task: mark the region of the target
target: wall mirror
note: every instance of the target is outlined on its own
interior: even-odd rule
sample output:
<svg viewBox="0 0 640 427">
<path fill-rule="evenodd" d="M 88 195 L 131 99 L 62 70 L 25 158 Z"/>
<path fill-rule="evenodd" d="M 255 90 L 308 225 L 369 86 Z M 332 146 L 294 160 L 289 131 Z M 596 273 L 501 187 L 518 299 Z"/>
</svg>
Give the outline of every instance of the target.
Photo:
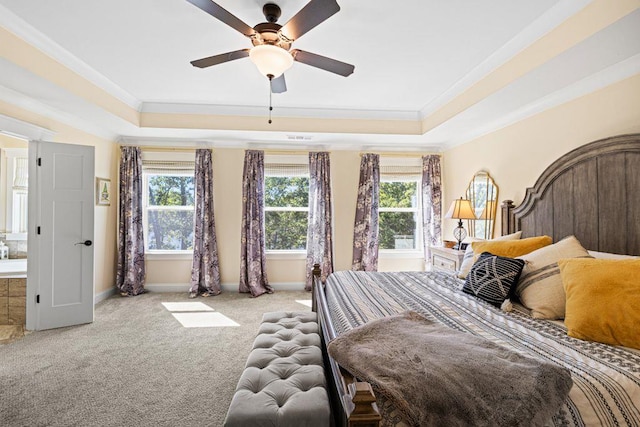
<svg viewBox="0 0 640 427">
<path fill-rule="evenodd" d="M 472 178 L 466 191 L 466 198 L 470 201 L 477 219 L 469 221 L 469 234 L 473 237 L 485 239 L 490 239 L 493 237 L 497 207 L 498 193 L 498 187 L 490 176 L 488 172 L 483 171 L 479 171 Z"/>
</svg>

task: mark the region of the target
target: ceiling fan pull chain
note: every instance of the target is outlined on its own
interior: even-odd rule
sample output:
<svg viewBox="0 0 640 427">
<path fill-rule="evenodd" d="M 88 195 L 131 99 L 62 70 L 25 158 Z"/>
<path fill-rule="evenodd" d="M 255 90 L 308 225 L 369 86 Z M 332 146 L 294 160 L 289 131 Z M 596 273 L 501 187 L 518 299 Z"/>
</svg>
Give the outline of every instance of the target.
<svg viewBox="0 0 640 427">
<path fill-rule="evenodd" d="M 272 97 L 273 89 L 272 91 L 273 77 L 275 77 L 271 74 L 267 75 L 269 79 L 269 115 L 268 124 L 272 124 L 272 117 L 271 119 L 273 107 L 272 106 Z"/>
</svg>

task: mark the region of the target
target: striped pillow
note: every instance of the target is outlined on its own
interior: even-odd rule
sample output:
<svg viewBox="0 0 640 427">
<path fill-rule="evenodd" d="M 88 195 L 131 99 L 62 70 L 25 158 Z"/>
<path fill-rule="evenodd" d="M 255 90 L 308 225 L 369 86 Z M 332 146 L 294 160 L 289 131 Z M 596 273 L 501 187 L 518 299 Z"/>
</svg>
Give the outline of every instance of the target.
<svg viewBox="0 0 640 427">
<path fill-rule="evenodd" d="M 591 257 L 588 252 L 574 236 L 569 236 L 554 244 L 550 245 L 517 258 L 526 262 L 522 275 L 516 287 L 516 294 L 524 306 L 531 310 L 532 317 L 540 319 L 563 319 L 565 315 L 566 296 L 558 265 L 558 260 L 568 258 Z"/>
<path fill-rule="evenodd" d="M 473 295 L 486 301 L 498 307 L 511 295 L 511 290 L 519 278 L 525 263 L 523 260 L 503 257 L 494 255 L 488 252 L 483 252 L 474 264 L 466 278 L 463 288 L 463 292 Z"/>
</svg>

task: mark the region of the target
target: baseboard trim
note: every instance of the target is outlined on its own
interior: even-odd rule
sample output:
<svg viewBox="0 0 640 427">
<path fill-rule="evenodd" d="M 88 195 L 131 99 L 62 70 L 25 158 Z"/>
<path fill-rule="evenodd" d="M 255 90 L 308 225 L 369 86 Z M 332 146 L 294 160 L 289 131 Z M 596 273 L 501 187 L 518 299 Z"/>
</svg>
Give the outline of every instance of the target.
<svg viewBox="0 0 640 427">
<path fill-rule="evenodd" d="M 114 287 L 95 295 L 94 296 L 94 305 L 108 298 L 116 293 L 116 288 Z"/>
<path fill-rule="evenodd" d="M 183 283 L 145 283 L 145 289 L 151 292 L 183 292 L 187 293 L 191 285 Z M 299 291 L 304 290 L 304 283 L 288 282 L 284 282 L 280 283 L 270 283 L 271 287 L 276 291 Z M 238 292 L 238 283 L 222 283 L 221 287 L 223 292 Z"/>
</svg>

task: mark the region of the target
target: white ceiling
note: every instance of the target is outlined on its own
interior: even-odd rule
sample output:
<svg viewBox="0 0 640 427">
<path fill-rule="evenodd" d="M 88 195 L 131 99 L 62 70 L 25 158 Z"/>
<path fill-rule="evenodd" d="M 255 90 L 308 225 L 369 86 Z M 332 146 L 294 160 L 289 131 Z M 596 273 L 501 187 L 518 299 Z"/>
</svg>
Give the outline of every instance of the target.
<svg viewBox="0 0 640 427">
<path fill-rule="evenodd" d="M 547 0 L 525 1 L 501 0 L 406 0 L 399 2 L 372 0 L 361 2 L 341 0 L 341 11 L 294 42 L 294 47 L 355 64 L 355 73 L 346 78 L 296 62 L 286 74 L 288 92 L 273 95 L 274 117 L 292 117 L 420 121 L 456 97 L 518 53 L 588 5 L 591 0 Z M 190 61 L 215 54 L 250 47 L 249 39 L 184 0 L 0 0 L 0 24 L 141 112 L 264 116 L 266 121 L 269 85 L 247 58 L 204 69 L 192 68 Z M 639 71 L 640 39 L 640 14 L 637 10 L 581 42 L 422 135 L 387 135 L 362 132 L 343 134 L 328 129 L 322 132 L 190 129 L 165 129 L 154 127 L 139 127 L 4 58 L 0 59 L 0 99 L 7 100 L 102 136 L 136 138 L 192 139 L 218 141 L 222 144 L 288 145 L 310 138 L 313 144 L 331 146 L 385 147 L 394 149 L 445 148 L 461 143 L 542 110 L 597 89 Z M 263 21 L 262 0 L 218 0 L 219 4 L 251 26 Z M 282 9 L 281 25 L 305 5 L 308 0 L 275 0 Z"/>
</svg>

